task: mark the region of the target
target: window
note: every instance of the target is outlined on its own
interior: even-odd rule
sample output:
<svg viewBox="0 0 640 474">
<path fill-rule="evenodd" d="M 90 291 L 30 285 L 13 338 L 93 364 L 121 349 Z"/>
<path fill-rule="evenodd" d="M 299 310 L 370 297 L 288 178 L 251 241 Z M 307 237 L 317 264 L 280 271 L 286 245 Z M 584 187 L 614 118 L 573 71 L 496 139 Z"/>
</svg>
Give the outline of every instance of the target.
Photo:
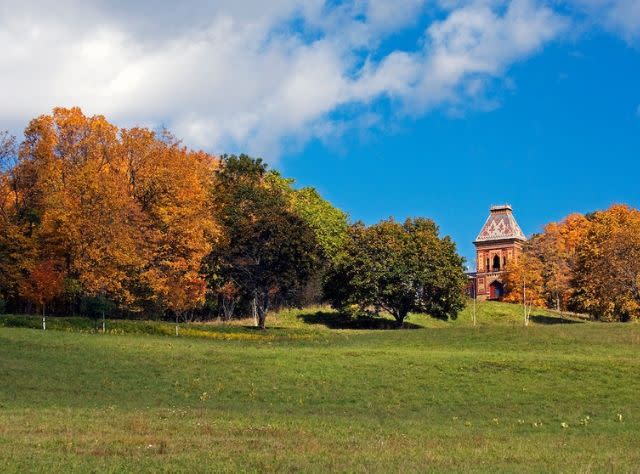
<svg viewBox="0 0 640 474">
<path fill-rule="evenodd" d="M 493 259 L 493 271 L 499 271 L 500 269 L 500 257 L 497 255 L 495 255 Z"/>
</svg>

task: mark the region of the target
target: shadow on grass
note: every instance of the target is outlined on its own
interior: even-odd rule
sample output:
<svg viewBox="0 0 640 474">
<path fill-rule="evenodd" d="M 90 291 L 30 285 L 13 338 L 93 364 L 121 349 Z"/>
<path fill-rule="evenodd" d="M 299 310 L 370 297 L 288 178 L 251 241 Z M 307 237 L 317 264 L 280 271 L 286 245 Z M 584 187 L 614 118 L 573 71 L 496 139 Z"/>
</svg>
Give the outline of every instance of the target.
<svg viewBox="0 0 640 474">
<path fill-rule="evenodd" d="M 318 311 L 314 313 L 301 314 L 297 317 L 309 324 L 323 325 L 331 329 L 375 329 L 379 330 L 392 329 L 399 329 L 395 321 L 378 317 L 360 315 L 358 316 L 351 316 L 346 314 L 333 312 Z M 421 326 L 406 322 L 402 325 L 402 329 L 420 329 Z"/>
<path fill-rule="evenodd" d="M 571 319 L 556 317 L 540 315 L 533 315 L 529 317 L 531 321 L 538 324 L 550 325 L 563 324 L 583 324 L 583 321 L 578 321 Z"/>
<path fill-rule="evenodd" d="M 240 328 L 241 328 L 245 330 L 259 332 L 264 332 L 268 330 L 287 330 L 288 328 L 281 326 L 273 326 L 269 325 L 269 321 L 267 319 L 267 323 L 265 329 L 261 329 L 261 328 L 255 325 L 246 325 L 234 326 Z"/>
</svg>

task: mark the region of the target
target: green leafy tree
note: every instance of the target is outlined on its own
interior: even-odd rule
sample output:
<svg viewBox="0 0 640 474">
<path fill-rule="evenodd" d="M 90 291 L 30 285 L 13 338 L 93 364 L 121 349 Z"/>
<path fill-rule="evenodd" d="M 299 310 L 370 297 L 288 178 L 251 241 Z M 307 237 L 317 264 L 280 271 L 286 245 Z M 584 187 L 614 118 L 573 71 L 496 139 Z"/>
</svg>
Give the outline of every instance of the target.
<svg viewBox="0 0 640 474">
<path fill-rule="evenodd" d="M 327 260 L 332 259 L 341 249 L 346 238 L 348 225 L 348 217 L 345 212 L 335 207 L 321 196 L 314 187 L 306 187 L 299 189 L 294 188 L 295 181 L 290 178 L 283 178 L 278 171 L 270 170 L 265 175 L 265 180 L 269 186 L 279 189 L 289 202 L 292 211 L 305 221 L 314 232 L 322 257 Z"/>
<path fill-rule="evenodd" d="M 258 327 L 264 329 L 268 311 L 275 297 L 285 298 L 293 294 L 306 283 L 318 263 L 318 246 L 314 233 L 308 224 L 292 210 L 286 192 L 267 178 L 267 166 L 259 159 L 254 159 L 244 155 L 229 155 L 223 157 L 215 188 L 214 206 L 223 231 L 223 239 L 211 254 L 209 260 L 210 280 L 221 289 L 230 284 L 250 298 L 256 314 Z"/>
<path fill-rule="evenodd" d="M 294 210 L 311 228 L 314 232 L 325 259 L 330 260 L 334 258 L 339 253 L 343 246 L 347 236 L 347 231 L 348 225 L 346 213 L 335 207 L 321 196 L 316 189 L 309 187 L 305 187 L 293 193 L 292 201 Z"/>
<path fill-rule="evenodd" d="M 311 186 L 290 192 L 290 198 L 294 212 L 300 216 L 313 231 L 318 243 L 318 250 L 321 257 L 320 263 L 306 285 L 296 297 L 296 304 L 303 305 L 323 303 L 322 283 L 331 263 L 339 253 L 343 246 L 346 239 L 348 225 L 346 213 L 335 207 L 325 199 Z"/>
<path fill-rule="evenodd" d="M 389 312 L 401 326 L 410 311 L 425 312 L 439 319 L 457 318 L 457 314 L 464 306 L 464 289 L 466 282 L 463 266 L 464 260 L 456 252 L 455 246 L 449 237 L 439 238 L 437 226 L 431 220 L 419 218 L 401 224 L 389 219 L 369 227 L 359 224 L 352 226 L 349 230 L 344 249 L 337 258 L 329 273 L 324 286 L 326 295 L 335 308 L 344 308 L 350 305 L 357 305 L 363 309 L 368 307 L 381 308 Z"/>
</svg>

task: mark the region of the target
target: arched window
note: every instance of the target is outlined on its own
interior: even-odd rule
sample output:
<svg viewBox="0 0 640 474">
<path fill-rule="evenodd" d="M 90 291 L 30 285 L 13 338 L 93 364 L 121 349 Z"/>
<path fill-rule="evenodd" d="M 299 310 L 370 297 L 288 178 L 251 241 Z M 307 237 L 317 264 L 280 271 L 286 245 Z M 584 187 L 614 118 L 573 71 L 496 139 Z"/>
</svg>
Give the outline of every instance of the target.
<svg viewBox="0 0 640 474">
<path fill-rule="evenodd" d="M 499 271 L 500 269 L 500 257 L 497 255 L 495 255 L 493 259 L 493 271 Z"/>
</svg>

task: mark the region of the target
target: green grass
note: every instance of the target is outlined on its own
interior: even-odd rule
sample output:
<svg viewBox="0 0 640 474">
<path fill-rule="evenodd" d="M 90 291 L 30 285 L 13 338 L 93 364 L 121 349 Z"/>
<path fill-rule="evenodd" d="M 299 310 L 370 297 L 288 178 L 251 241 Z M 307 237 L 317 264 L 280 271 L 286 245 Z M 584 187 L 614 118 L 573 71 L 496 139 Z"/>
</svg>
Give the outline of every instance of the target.
<svg viewBox="0 0 640 474">
<path fill-rule="evenodd" d="M 478 327 L 472 327 L 468 309 L 454 322 L 442 322 L 411 314 L 406 330 L 378 330 L 385 324 L 365 319 L 350 321 L 322 308 L 282 312 L 266 320 L 273 327 L 264 333 L 245 327 L 247 323 L 182 326 L 182 337 L 175 338 L 173 324 L 108 321 L 108 334 L 97 333 L 95 322 L 75 318 L 49 319 L 50 331 L 37 330 L 39 319 L 0 316 L 0 472 L 50 471 L 194 471 L 357 471 L 398 472 L 415 471 L 636 472 L 640 463 L 640 324 L 559 324 L 554 314 L 534 310 L 531 327 L 523 328 L 520 307 L 490 302 L 478 305 Z"/>
</svg>

